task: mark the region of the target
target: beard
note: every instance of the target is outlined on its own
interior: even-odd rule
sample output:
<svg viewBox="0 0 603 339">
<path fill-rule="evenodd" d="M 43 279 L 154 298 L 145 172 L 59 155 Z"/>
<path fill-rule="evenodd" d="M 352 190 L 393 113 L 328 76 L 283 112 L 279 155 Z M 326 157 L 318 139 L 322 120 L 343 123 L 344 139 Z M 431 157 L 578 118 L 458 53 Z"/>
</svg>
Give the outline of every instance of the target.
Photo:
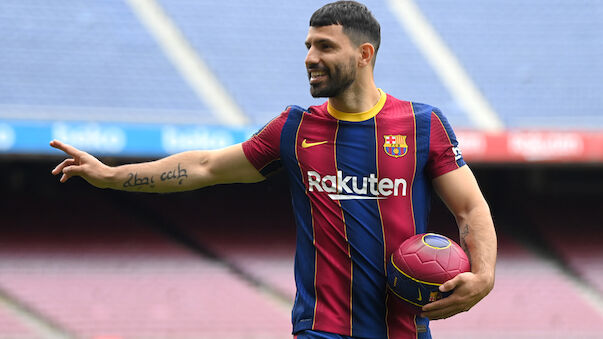
<svg viewBox="0 0 603 339">
<path fill-rule="evenodd" d="M 322 70 L 327 73 L 327 79 L 316 84 L 310 84 L 310 93 L 314 98 L 325 97 L 335 97 L 339 95 L 349 88 L 355 82 L 357 71 L 355 65 L 355 60 L 351 59 L 347 64 L 342 63 L 335 65 L 332 71 L 328 70 L 326 67 Z M 308 72 L 308 76 L 310 77 L 310 72 Z"/>
</svg>

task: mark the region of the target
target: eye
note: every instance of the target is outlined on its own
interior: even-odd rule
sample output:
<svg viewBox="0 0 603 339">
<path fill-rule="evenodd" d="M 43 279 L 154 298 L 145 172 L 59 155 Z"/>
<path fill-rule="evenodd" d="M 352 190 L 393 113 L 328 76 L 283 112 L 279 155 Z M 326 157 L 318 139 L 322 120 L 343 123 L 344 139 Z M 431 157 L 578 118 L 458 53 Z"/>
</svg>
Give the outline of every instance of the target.
<svg viewBox="0 0 603 339">
<path fill-rule="evenodd" d="M 330 51 L 334 49 L 334 45 L 330 43 L 324 43 L 320 44 L 320 49 L 324 51 Z"/>
</svg>

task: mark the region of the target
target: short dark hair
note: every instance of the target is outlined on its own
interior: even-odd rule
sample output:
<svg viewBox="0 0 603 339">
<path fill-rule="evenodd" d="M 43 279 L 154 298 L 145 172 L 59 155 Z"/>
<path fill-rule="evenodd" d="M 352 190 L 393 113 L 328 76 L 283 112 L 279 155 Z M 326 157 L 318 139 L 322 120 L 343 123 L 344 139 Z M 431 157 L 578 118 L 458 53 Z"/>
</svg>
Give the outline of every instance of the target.
<svg viewBox="0 0 603 339">
<path fill-rule="evenodd" d="M 375 18 L 365 5 L 355 1 L 338 1 L 328 4 L 315 11 L 310 20 L 310 27 L 319 27 L 333 25 L 339 25 L 343 26 L 343 31 L 350 39 L 354 44 L 359 45 L 368 42 L 374 46 L 376 55 L 380 45 L 380 24 Z"/>
</svg>

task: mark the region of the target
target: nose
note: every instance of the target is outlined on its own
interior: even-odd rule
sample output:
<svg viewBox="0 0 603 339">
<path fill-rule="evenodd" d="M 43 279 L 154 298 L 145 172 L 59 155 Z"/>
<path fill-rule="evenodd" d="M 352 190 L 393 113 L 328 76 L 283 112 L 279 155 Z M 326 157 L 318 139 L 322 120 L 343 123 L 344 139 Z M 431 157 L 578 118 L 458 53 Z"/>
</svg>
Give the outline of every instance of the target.
<svg viewBox="0 0 603 339">
<path fill-rule="evenodd" d="M 313 65 L 317 65 L 318 64 L 320 59 L 319 60 L 318 54 L 315 48 L 311 47 L 308 50 L 305 60 L 305 64 L 307 68 L 308 68 Z"/>
</svg>

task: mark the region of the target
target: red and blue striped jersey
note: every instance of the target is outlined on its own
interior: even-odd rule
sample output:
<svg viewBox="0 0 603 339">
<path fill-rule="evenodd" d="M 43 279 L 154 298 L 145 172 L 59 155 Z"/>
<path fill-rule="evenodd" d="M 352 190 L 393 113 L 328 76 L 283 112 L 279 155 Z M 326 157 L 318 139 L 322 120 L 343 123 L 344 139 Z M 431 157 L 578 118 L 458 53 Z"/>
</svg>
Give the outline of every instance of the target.
<svg viewBox="0 0 603 339">
<path fill-rule="evenodd" d="M 428 321 L 405 312 L 395 297 L 389 296 L 386 287 L 386 263 L 392 252 L 408 237 L 426 231 L 430 203 L 431 179 L 465 165 L 453 131 L 440 111 L 432 106 L 399 100 L 382 92 L 381 98 L 375 107 L 364 113 L 346 113 L 338 111 L 327 103 L 306 109 L 292 105 L 243 144 L 244 153 L 251 163 L 264 175 L 282 167 L 288 174 L 297 229 L 295 264 L 296 296 L 292 316 L 294 333 L 309 329 L 365 338 L 429 338 Z"/>
</svg>

